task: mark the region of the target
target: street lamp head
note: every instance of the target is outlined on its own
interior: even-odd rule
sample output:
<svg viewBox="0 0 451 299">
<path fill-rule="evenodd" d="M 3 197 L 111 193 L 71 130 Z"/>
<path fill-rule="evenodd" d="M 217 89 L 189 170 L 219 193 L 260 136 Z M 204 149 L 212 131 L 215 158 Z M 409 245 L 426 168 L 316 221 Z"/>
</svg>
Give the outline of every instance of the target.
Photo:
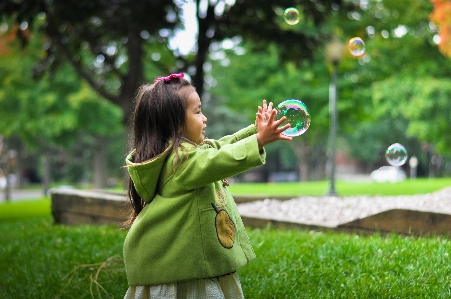
<svg viewBox="0 0 451 299">
<path fill-rule="evenodd" d="M 344 44 L 340 41 L 338 37 L 334 35 L 329 43 L 326 44 L 326 60 L 335 64 L 338 64 L 343 57 L 345 48 L 344 49 Z"/>
</svg>

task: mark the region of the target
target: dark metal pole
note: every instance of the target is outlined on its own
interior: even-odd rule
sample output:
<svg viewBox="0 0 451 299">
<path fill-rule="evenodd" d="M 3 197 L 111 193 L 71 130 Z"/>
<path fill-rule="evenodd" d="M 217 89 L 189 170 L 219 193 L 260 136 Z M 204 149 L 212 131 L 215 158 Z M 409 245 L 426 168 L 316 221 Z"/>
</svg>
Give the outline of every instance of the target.
<svg viewBox="0 0 451 299">
<path fill-rule="evenodd" d="M 330 174 L 329 189 L 326 195 L 333 196 L 338 196 L 335 188 L 336 156 L 336 146 L 335 142 L 336 136 L 337 114 L 336 104 L 337 100 L 337 71 L 338 61 L 333 61 L 332 74 L 331 82 L 329 90 L 329 97 L 330 119 L 330 124 L 329 147 L 329 158 Z"/>
</svg>

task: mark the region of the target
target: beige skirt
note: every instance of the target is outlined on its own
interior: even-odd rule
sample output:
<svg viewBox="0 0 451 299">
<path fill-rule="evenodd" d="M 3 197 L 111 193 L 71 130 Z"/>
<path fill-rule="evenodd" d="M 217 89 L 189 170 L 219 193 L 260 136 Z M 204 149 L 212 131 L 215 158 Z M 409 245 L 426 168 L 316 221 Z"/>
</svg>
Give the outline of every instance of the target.
<svg viewBox="0 0 451 299">
<path fill-rule="evenodd" d="M 197 299 L 244 299 L 244 297 L 239 279 L 236 273 L 231 274 L 215 278 L 203 279 L 183 282 L 179 282 L 160 285 L 144 286 L 130 286 L 125 295 L 124 299 Z"/>
</svg>

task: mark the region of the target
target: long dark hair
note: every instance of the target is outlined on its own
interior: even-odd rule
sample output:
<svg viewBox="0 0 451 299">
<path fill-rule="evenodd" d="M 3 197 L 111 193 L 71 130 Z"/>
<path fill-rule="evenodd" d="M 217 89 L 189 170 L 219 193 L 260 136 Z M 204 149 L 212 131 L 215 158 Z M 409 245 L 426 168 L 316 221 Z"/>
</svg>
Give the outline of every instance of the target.
<svg viewBox="0 0 451 299">
<path fill-rule="evenodd" d="M 137 163 L 144 162 L 159 155 L 172 143 L 173 151 L 179 147 L 185 126 L 186 99 L 191 91 L 185 87 L 193 87 L 186 79 L 180 79 L 171 79 L 167 81 L 162 80 L 152 84 L 147 84 L 140 87 L 135 97 L 136 104 L 133 117 L 133 143 L 131 147 L 135 149 L 135 153 L 132 158 L 132 162 Z M 137 192 L 132 180 L 129 176 L 128 189 L 128 197 L 133 209 L 129 219 L 123 224 L 126 228 L 131 225 L 139 213 L 144 208 L 145 203 Z"/>
</svg>

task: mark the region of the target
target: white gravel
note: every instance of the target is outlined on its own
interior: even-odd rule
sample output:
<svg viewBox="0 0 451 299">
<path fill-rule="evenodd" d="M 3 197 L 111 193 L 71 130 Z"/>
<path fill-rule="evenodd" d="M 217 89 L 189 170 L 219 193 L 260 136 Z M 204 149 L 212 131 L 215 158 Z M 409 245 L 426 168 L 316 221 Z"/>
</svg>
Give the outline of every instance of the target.
<svg viewBox="0 0 451 299">
<path fill-rule="evenodd" d="M 264 200 L 238 204 L 238 210 L 242 216 L 292 222 L 319 226 L 332 227 L 358 219 L 367 217 L 387 210 L 396 209 L 402 209 L 433 212 L 451 214 L 451 186 L 430 194 L 406 196 L 353 196 L 335 197 L 327 196 L 319 197 L 305 196 L 284 201 L 269 199 Z"/>
</svg>

